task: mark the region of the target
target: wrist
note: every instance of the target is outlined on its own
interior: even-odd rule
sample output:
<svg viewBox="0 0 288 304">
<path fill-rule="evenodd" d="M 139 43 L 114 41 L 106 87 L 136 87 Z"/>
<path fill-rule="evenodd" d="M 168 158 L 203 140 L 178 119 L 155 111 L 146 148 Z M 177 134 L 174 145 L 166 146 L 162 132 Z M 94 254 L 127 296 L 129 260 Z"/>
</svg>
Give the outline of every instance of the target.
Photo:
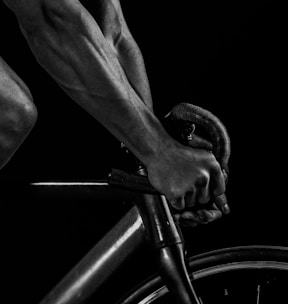
<svg viewBox="0 0 288 304">
<path fill-rule="evenodd" d="M 157 141 L 156 142 L 153 146 L 151 150 L 151 153 L 146 155 L 148 156 L 141 160 L 147 169 L 166 163 L 168 164 L 172 160 L 176 146 L 180 143 L 176 142 L 164 129 L 164 132 L 158 133 Z"/>
<path fill-rule="evenodd" d="M 167 132 L 161 123 L 152 111 L 146 114 L 142 124 L 142 128 L 134 133 L 135 129 L 131 131 L 130 135 L 134 134 L 137 136 L 131 136 L 130 139 L 134 139 L 129 143 L 129 139 L 127 142 L 123 141 L 126 145 L 133 153 L 143 164 L 147 168 L 162 160 L 163 156 L 165 159 L 167 154 L 170 151 L 172 146 L 175 146 L 175 141 Z"/>
</svg>

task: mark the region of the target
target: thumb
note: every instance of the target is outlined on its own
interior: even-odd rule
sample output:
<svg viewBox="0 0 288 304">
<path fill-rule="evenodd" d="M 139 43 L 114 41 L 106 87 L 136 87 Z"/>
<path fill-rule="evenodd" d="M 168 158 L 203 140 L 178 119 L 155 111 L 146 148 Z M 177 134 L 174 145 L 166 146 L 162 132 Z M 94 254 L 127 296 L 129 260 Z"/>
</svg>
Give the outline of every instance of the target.
<svg viewBox="0 0 288 304">
<path fill-rule="evenodd" d="M 205 139 L 195 134 L 193 134 L 192 137 L 187 143 L 188 146 L 194 148 L 209 150 L 211 151 L 213 148 L 213 147 L 212 143 Z"/>
</svg>

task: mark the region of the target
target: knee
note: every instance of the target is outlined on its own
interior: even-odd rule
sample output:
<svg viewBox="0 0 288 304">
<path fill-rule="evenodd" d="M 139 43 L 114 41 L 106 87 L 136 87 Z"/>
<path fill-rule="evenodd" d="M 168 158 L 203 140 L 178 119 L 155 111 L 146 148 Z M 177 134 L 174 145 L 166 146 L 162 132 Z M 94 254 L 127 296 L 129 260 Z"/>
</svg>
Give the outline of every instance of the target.
<svg viewBox="0 0 288 304">
<path fill-rule="evenodd" d="M 35 124 L 37 120 L 38 116 L 38 112 L 36 107 L 33 101 L 32 95 L 27 93 L 27 91 L 19 91 L 13 102 L 13 106 L 12 110 L 13 112 L 12 116 L 14 116 L 14 126 L 15 130 L 18 134 L 20 137 L 24 137 L 31 131 Z"/>
<path fill-rule="evenodd" d="M 1 135 L 4 132 L 5 137 L 8 137 L 9 142 L 17 144 L 17 142 L 22 142 L 24 139 L 32 129 L 37 121 L 38 113 L 32 97 L 27 87 L 24 87 L 17 84 L 14 84 L 11 91 L 8 92 L 4 90 L 4 92 L 0 90 L 0 117 L 1 119 L 0 126 L 2 126 L 2 130 Z"/>
<path fill-rule="evenodd" d="M 7 163 L 30 132 L 35 124 L 38 116 L 36 107 L 33 102 L 32 97 L 28 96 L 26 92 L 18 90 L 18 92 L 13 94 L 12 96 L 0 94 L 0 169 Z"/>
<path fill-rule="evenodd" d="M 34 104 L 32 95 L 29 89 L 22 79 L 12 70 L 4 60 L 0 56 L 0 76 L 1 80 L 0 87 L 0 131 L 7 130 L 6 134 L 7 133 L 16 134 L 14 135 L 21 137 L 21 133 L 22 134 L 26 133 L 32 129 L 37 119 L 38 113 L 35 105 Z"/>
<path fill-rule="evenodd" d="M 38 112 L 36 107 L 33 101 L 32 97 L 30 98 L 25 98 L 21 100 L 22 101 L 18 103 L 19 120 L 20 120 L 23 127 L 23 131 L 26 132 L 30 132 L 30 131 L 34 126 L 37 120 L 38 116 Z"/>
</svg>

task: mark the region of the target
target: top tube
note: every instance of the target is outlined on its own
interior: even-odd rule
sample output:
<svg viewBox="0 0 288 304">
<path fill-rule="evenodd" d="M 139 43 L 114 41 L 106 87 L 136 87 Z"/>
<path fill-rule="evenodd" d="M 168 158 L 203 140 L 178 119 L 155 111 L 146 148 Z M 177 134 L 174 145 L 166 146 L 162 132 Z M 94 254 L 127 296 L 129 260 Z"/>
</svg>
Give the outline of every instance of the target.
<svg viewBox="0 0 288 304">
<path fill-rule="evenodd" d="M 1 192 L 6 200 L 79 200 L 100 200 L 104 201 L 111 200 L 132 200 L 135 194 L 130 191 L 111 187 L 106 179 L 100 180 L 79 180 L 75 181 L 65 180 L 35 181 L 11 181 L 1 182 Z"/>
</svg>

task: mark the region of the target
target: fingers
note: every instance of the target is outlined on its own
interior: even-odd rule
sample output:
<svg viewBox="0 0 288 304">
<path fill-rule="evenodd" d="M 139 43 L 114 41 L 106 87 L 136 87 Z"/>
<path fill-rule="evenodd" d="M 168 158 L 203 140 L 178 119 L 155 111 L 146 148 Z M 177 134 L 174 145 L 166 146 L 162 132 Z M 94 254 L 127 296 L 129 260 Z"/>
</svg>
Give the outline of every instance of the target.
<svg viewBox="0 0 288 304">
<path fill-rule="evenodd" d="M 196 190 L 187 192 L 185 195 L 185 207 L 191 208 L 199 204 L 203 205 L 209 202 L 210 200 L 210 196 L 209 185 L 208 182 L 205 186 L 201 187 L 200 187 Z"/>
<path fill-rule="evenodd" d="M 224 194 L 214 198 L 214 202 L 211 206 L 210 204 L 209 209 L 200 209 L 195 211 L 189 210 L 187 210 L 180 214 L 176 215 L 181 225 L 185 227 L 194 227 L 200 224 L 207 224 L 222 217 L 222 213 L 226 215 L 230 213 L 230 209 L 228 205 L 226 195 Z"/>
<path fill-rule="evenodd" d="M 185 194 L 185 206 L 189 208 L 193 207 L 198 204 L 205 204 L 209 202 L 210 201 L 210 197 L 209 182 L 210 178 L 209 174 L 205 171 L 203 170 L 200 175 L 198 179 L 197 179 L 193 188 Z"/>
<path fill-rule="evenodd" d="M 182 197 L 174 200 L 172 203 L 172 206 L 179 210 L 186 208 L 184 207 L 190 208 L 200 204 L 200 205 L 204 205 L 211 201 L 211 197 L 213 197 L 213 201 L 217 202 L 220 209 L 225 214 L 229 213 L 229 209 L 226 197 L 223 193 L 225 190 L 225 184 L 224 177 L 220 174 L 218 178 L 220 180 L 218 183 L 218 187 L 215 191 L 215 186 L 213 188 L 210 181 L 210 176 L 204 172 L 203 172 L 202 176 L 197 181 L 194 186 L 191 190 L 186 192 L 184 199 Z M 221 193 L 217 196 L 213 193 Z M 211 191 L 211 188 L 214 189 L 214 191 Z"/>
<path fill-rule="evenodd" d="M 192 211 L 188 210 L 183 212 L 183 213 L 176 216 L 179 220 L 180 224 L 187 227 L 194 227 L 200 224 L 207 224 L 217 219 L 221 218 L 222 214 L 222 213 L 215 205 L 211 210 L 201 209 L 196 211 Z"/>
<path fill-rule="evenodd" d="M 217 163 L 211 173 L 210 189 L 211 193 L 215 196 L 219 196 L 223 194 L 225 191 L 226 186 L 225 179 L 224 175 L 221 169 L 219 164 Z"/>
<path fill-rule="evenodd" d="M 225 214 L 229 214 L 230 213 L 230 209 L 228 203 L 227 204 L 227 199 L 225 194 L 222 194 L 222 195 L 215 197 L 214 202 L 215 200 L 215 204 L 219 209 L 220 210 Z"/>
<path fill-rule="evenodd" d="M 211 151 L 213 148 L 213 147 L 212 143 L 201 137 L 195 134 L 193 134 L 192 138 L 187 142 L 188 146 L 199 149 L 203 149 Z"/>
<path fill-rule="evenodd" d="M 208 170 L 201 170 L 201 171 L 195 183 L 193 194 L 188 195 L 189 199 L 185 198 L 186 206 L 191 207 L 197 204 L 205 204 L 209 202 L 212 197 L 217 197 L 223 195 L 226 189 L 225 177 L 218 162 L 214 162 L 210 169 L 210 173 Z M 187 192 L 186 195 L 187 197 Z"/>
<path fill-rule="evenodd" d="M 195 197 L 194 204 L 205 204 L 209 202 L 210 200 L 210 176 L 206 174 L 204 175 L 203 176 L 202 181 L 198 181 L 197 183 L 198 187 L 196 193 L 195 192 Z"/>
<path fill-rule="evenodd" d="M 207 204 L 210 200 L 222 195 L 225 191 L 225 179 L 219 163 L 217 161 L 213 154 L 209 152 L 197 149 L 193 150 L 184 148 L 185 154 L 182 150 L 183 148 L 181 145 L 181 154 L 177 154 L 177 158 L 173 158 L 174 162 L 176 159 L 176 165 L 174 164 L 172 170 L 169 166 L 168 170 L 164 169 L 164 175 L 162 168 L 158 169 L 158 163 L 148 169 L 148 178 L 151 183 L 160 193 L 164 194 L 174 208 L 178 210 L 182 210 L 186 207 L 190 208 L 194 206 Z M 218 198 L 220 206 L 224 207 L 224 201 Z"/>
</svg>

